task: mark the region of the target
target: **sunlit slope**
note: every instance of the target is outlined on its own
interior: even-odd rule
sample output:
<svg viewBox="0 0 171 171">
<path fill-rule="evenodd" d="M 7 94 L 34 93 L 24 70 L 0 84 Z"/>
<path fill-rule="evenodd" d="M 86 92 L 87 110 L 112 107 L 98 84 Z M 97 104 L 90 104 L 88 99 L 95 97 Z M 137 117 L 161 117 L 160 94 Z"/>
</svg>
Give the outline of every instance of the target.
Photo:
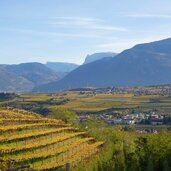
<svg viewBox="0 0 171 171">
<path fill-rule="evenodd" d="M 71 163 L 71 166 L 76 165 L 84 159 L 91 160 L 92 156 L 98 152 L 100 147 L 104 142 L 95 142 L 93 138 L 86 136 L 86 132 L 81 132 L 77 129 L 70 126 L 59 120 L 43 118 L 35 114 L 29 113 L 24 111 L 20 111 L 0 110 L 0 159 L 7 163 L 11 162 L 11 168 L 29 167 L 34 170 L 57 170 L 64 167 L 66 163 Z"/>
</svg>

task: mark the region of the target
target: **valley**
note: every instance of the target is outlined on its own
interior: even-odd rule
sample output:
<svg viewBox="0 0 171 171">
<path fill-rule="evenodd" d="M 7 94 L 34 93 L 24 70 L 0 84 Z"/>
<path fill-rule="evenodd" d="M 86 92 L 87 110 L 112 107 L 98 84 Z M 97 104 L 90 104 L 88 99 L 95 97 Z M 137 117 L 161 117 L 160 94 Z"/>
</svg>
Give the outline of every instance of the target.
<svg viewBox="0 0 171 171">
<path fill-rule="evenodd" d="M 46 116 L 54 112 L 59 112 L 60 110 L 73 111 L 77 116 L 79 121 L 84 120 L 90 120 L 87 118 L 94 118 L 98 120 L 102 120 L 111 125 L 119 124 L 123 125 L 131 123 L 141 125 L 145 124 L 150 125 L 152 124 L 152 116 L 157 117 L 156 120 L 156 125 L 166 125 L 170 124 L 171 118 L 171 97 L 169 94 L 171 86 L 167 85 L 157 86 L 134 88 L 96 88 L 85 88 L 75 89 L 58 93 L 44 94 L 19 94 L 15 96 L 11 96 L 11 99 L 0 99 L 0 107 L 18 108 L 32 111 L 40 114 Z M 160 123 L 157 123 L 158 119 Z"/>
<path fill-rule="evenodd" d="M 148 1 L 140 0 L 115 1 L 111 0 L 88 0 L 84 1 L 74 0 L 0 0 L 0 171 L 171 171 L 171 30 L 171 0 L 152 0 Z"/>
<path fill-rule="evenodd" d="M 170 134 L 171 128 L 171 114 L 170 109 L 171 97 L 160 93 L 167 87 L 160 86 L 160 88 L 153 87 L 149 87 L 125 89 L 113 89 L 108 88 L 104 89 L 84 88 L 52 94 L 20 94 L 0 93 L 0 157 L 0 168 L 4 171 L 7 169 L 15 170 L 19 170 L 23 169 L 28 171 L 35 170 L 35 171 L 42 170 L 54 170 L 64 171 L 68 166 L 71 170 L 78 171 L 90 171 L 97 167 L 105 170 L 110 169 L 114 170 L 128 168 L 135 171 L 139 168 L 145 170 L 151 167 L 148 165 L 152 157 L 154 160 L 153 165 L 159 170 L 163 168 L 163 163 L 169 167 L 170 160 L 171 138 Z M 140 122 L 116 122 L 120 119 L 127 119 L 133 119 L 137 118 Z M 161 119 L 162 116 L 162 123 L 152 124 L 152 119 Z M 150 157 L 143 157 L 149 153 Z M 164 155 L 164 158 L 159 156 Z M 145 151 L 142 149 L 149 149 Z M 140 93 L 138 96 L 137 91 Z"/>
</svg>

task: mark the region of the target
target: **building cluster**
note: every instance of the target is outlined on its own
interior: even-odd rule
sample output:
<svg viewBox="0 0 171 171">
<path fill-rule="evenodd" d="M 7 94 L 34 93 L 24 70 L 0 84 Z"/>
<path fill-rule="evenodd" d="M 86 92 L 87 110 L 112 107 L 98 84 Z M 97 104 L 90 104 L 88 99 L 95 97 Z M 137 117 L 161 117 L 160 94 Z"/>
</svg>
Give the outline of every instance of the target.
<svg viewBox="0 0 171 171">
<path fill-rule="evenodd" d="M 153 125 L 162 125 L 163 123 L 164 117 L 160 115 L 154 114 L 153 113 L 150 117 L 150 124 Z"/>
<path fill-rule="evenodd" d="M 160 115 L 154 113 L 152 114 L 146 114 L 140 113 L 138 114 L 128 114 L 124 116 L 118 117 L 117 118 L 112 115 L 106 114 L 99 114 L 101 115 L 97 116 L 97 119 L 103 120 L 110 124 L 119 125 L 126 125 L 137 124 L 141 124 L 143 120 L 144 121 L 148 121 L 149 124 L 154 125 L 162 125 L 163 123 L 164 117 Z"/>
<path fill-rule="evenodd" d="M 164 123 L 164 116 L 154 113 L 146 114 L 141 113 L 137 114 L 132 114 L 122 115 L 119 117 L 115 117 L 114 115 L 110 114 L 103 114 L 93 115 L 97 120 L 101 120 L 104 121 L 109 124 L 116 125 L 125 125 L 142 124 L 159 125 L 165 124 Z M 78 115 L 78 119 L 80 123 L 89 120 L 91 118 L 89 114 L 84 114 L 82 115 Z"/>
<path fill-rule="evenodd" d="M 100 88 L 89 88 L 79 89 L 76 91 L 80 91 L 80 94 L 85 94 L 89 95 L 94 96 L 98 94 L 133 94 L 137 96 L 148 95 L 171 95 L 171 86 L 169 85 L 164 85 L 166 86 L 162 86 L 146 87 L 136 87 L 132 88 L 120 87 L 116 87 Z"/>
</svg>

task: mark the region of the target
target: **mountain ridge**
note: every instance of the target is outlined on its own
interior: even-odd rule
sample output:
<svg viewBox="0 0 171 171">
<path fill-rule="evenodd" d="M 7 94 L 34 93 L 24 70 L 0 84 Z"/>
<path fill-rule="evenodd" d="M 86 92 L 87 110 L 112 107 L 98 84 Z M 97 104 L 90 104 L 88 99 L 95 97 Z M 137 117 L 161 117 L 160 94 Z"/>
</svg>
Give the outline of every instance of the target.
<svg viewBox="0 0 171 171">
<path fill-rule="evenodd" d="M 26 92 L 31 91 L 34 87 L 39 85 L 48 83 L 52 81 L 61 79 L 61 77 L 56 73 L 42 64 L 40 63 L 32 62 L 34 63 L 26 63 L 10 65 L 0 65 L 0 74 L 1 78 L 0 87 L 0 91 L 7 91 L 22 92 Z"/>
<path fill-rule="evenodd" d="M 72 71 L 78 67 L 80 65 L 72 63 L 60 62 L 47 62 L 45 65 L 49 68 L 58 73 L 68 73 Z"/>
<path fill-rule="evenodd" d="M 120 87 L 118 86 L 126 87 L 141 86 L 145 86 L 157 84 L 164 84 L 171 83 L 171 47 L 171 38 L 166 39 L 154 42 L 146 43 L 137 45 L 132 48 L 128 49 L 124 51 L 112 58 L 106 60 L 102 59 L 79 67 L 73 71 L 64 78 L 57 82 L 50 83 L 46 85 L 43 85 L 33 90 L 35 91 L 57 91 L 64 90 L 70 88 L 76 88 L 88 86 L 102 87 L 115 86 Z"/>
<path fill-rule="evenodd" d="M 100 60 L 107 57 L 109 58 L 110 57 L 111 58 L 116 56 L 117 54 L 118 53 L 110 52 L 98 52 L 100 53 L 96 53 L 89 55 L 87 55 L 83 64 L 86 64 L 97 61 L 98 60 Z"/>
</svg>

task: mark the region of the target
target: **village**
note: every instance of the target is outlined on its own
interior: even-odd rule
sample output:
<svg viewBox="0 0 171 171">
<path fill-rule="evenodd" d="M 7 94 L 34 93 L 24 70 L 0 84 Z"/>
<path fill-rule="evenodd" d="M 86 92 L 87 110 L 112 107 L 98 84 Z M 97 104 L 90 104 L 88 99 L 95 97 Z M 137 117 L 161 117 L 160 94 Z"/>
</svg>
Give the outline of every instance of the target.
<svg viewBox="0 0 171 171">
<path fill-rule="evenodd" d="M 145 114 L 141 113 L 137 114 L 128 114 L 124 116 L 117 117 L 117 118 L 112 115 L 108 114 L 103 114 L 95 115 L 95 117 L 97 120 L 101 120 L 106 122 L 107 123 L 111 125 L 128 125 L 141 124 L 158 125 L 163 125 L 164 123 L 164 116 L 157 114 L 154 112 L 150 114 Z M 79 122 L 84 122 L 90 119 L 90 115 L 86 114 L 87 115 L 83 114 L 85 115 L 80 115 L 78 116 L 79 120 Z"/>
<path fill-rule="evenodd" d="M 98 94 L 134 94 L 135 96 L 150 95 L 160 95 L 165 96 L 171 95 L 171 86 L 169 85 L 164 85 L 162 86 L 143 87 L 133 87 L 135 88 L 118 87 L 120 88 L 116 87 L 101 88 L 85 87 L 87 88 L 72 89 L 72 91 L 79 91 L 81 95 L 82 94 L 86 94 L 90 96 L 96 96 Z"/>
</svg>

